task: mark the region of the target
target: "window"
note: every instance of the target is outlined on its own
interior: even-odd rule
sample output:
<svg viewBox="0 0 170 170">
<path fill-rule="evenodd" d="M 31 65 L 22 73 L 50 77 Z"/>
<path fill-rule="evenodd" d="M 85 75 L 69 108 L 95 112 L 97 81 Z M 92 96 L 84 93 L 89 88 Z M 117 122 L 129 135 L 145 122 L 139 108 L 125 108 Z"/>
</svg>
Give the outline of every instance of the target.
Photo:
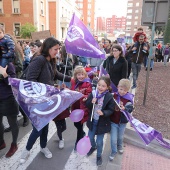
<svg viewBox="0 0 170 170">
<path fill-rule="evenodd" d="M 126 25 L 131 25 L 131 22 L 127 22 Z"/>
<path fill-rule="evenodd" d="M 4 29 L 5 32 L 5 27 L 4 23 L 0 23 L 0 25 L 2 25 Z"/>
<path fill-rule="evenodd" d="M 128 3 L 127 7 L 133 7 L 133 3 Z"/>
<path fill-rule="evenodd" d="M 3 12 L 3 4 L 2 0 L 0 0 L 0 14 L 4 13 Z"/>
<path fill-rule="evenodd" d="M 44 3 L 45 2 L 41 1 L 40 6 L 41 11 L 40 14 L 43 15 L 44 15 Z"/>
<path fill-rule="evenodd" d="M 91 9 L 91 4 L 88 4 L 88 9 Z"/>
<path fill-rule="evenodd" d="M 139 23 L 136 21 L 135 20 L 134 25 L 137 25 Z"/>
<path fill-rule="evenodd" d="M 14 23 L 14 32 L 15 36 L 20 36 L 20 23 Z"/>
<path fill-rule="evenodd" d="M 135 10 L 135 13 L 139 13 L 139 10 Z"/>
<path fill-rule="evenodd" d="M 139 6 L 139 2 L 135 4 L 137 5 L 135 6 Z"/>
<path fill-rule="evenodd" d="M 87 19 L 87 23 L 88 21 L 90 24 L 91 20 L 91 17 L 88 17 Z"/>
<path fill-rule="evenodd" d="M 13 13 L 16 14 L 20 13 L 20 4 L 19 0 L 13 0 Z"/>
<path fill-rule="evenodd" d="M 128 9 L 127 12 L 128 13 L 132 13 L 132 9 Z"/>
</svg>

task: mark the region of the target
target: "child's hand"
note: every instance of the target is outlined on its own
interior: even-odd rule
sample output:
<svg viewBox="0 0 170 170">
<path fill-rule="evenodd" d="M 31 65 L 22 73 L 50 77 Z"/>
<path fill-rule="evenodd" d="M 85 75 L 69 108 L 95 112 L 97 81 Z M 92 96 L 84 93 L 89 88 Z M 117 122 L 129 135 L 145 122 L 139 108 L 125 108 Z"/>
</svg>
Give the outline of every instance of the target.
<svg viewBox="0 0 170 170">
<path fill-rule="evenodd" d="M 123 106 L 123 102 L 120 102 L 120 106 L 121 110 L 125 110 L 125 107 Z"/>
<path fill-rule="evenodd" d="M 84 103 L 87 99 L 88 98 L 83 98 L 83 101 Z"/>
<path fill-rule="evenodd" d="M 93 98 L 92 101 L 93 104 L 95 104 L 97 100 L 97 98 Z"/>
<path fill-rule="evenodd" d="M 2 74 L 4 78 L 8 77 L 8 75 L 6 71 L 8 66 L 7 65 L 4 69 L 1 65 L 0 68 L 0 74 Z"/>
<path fill-rule="evenodd" d="M 60 88 L 62 89 L 66 88 L 66 86 L 63 82 Z"/>
<path fill-rule="evenodd" d="M 97 112 L 101 117 L 103 114 L 103 112 L 101 110 L 97 110 Z"/>
<path fill-rule="evenodd" d="M 133 46 L 132 51 L 134 51 L 138 48 L 134 47 Z"/>
</svg>

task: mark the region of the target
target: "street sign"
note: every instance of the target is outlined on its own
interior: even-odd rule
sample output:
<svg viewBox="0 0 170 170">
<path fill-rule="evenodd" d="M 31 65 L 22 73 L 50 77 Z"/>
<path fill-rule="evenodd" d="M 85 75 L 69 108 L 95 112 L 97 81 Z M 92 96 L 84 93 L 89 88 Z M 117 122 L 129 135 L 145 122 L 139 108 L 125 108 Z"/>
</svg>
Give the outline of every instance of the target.
<svg viewBox="0 0 170 170">
<path fill-rule="evenodd" d="M 153 22 L 154 15 L 154 11 L 156 3 L 156 1 L 157 1 L 157 9 L 156 14 L 155 18 L 156 16 L 155 22 L 156 26 L 161 26 L 165 25 L 168 19 L 168 15 L 170 7 L 170 3 L 169 0 L 147 0 L 143 0 L 142 14 L 141 25 L 146 26 L 151 26 Z"/>
</svg>

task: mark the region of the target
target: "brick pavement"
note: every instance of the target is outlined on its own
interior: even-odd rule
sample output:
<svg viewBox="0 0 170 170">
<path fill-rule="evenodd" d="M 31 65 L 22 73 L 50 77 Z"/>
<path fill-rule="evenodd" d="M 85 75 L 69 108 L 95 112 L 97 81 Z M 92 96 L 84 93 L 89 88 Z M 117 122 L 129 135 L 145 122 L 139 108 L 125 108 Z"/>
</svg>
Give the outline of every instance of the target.
<svg viewBox="0 0 170 170">
<path fill-rule="evenodd" d="M 121 170 L 170 170 L 170 159 L 167 158 L 151 152 L 141 148 L 137 147 L 134 146 L 126 143 L 125 145 L 125 149 L 123 155 L 122 161 Z"/>
</svg>

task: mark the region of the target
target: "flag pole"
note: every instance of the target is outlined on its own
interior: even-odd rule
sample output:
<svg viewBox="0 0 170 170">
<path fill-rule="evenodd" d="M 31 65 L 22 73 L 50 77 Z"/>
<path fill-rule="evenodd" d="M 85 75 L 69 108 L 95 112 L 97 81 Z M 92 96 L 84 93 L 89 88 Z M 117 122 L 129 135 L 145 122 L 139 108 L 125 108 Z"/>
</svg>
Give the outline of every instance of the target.
<svg viewBox="0 0 170 170">
<path fill-rule="evenodd" d="M 63 83 L 64 84 L 65 77 L 66 71 L 68 60 L 68 52 L 67 54 L 66 63 L 64 72 Z"/>
<path fill-rule="evenodd" d="M 93 105 L 91 117 L 90 121 L 92 121 L 92 119 L 93 117 L 95 104 L 93 102 Z M 94 89 L 95 91 L 94 98 L 96 98 L 97 88 L 95 89 L 95 87 L 93 87 L 93 91 Z"/>
</svg>

